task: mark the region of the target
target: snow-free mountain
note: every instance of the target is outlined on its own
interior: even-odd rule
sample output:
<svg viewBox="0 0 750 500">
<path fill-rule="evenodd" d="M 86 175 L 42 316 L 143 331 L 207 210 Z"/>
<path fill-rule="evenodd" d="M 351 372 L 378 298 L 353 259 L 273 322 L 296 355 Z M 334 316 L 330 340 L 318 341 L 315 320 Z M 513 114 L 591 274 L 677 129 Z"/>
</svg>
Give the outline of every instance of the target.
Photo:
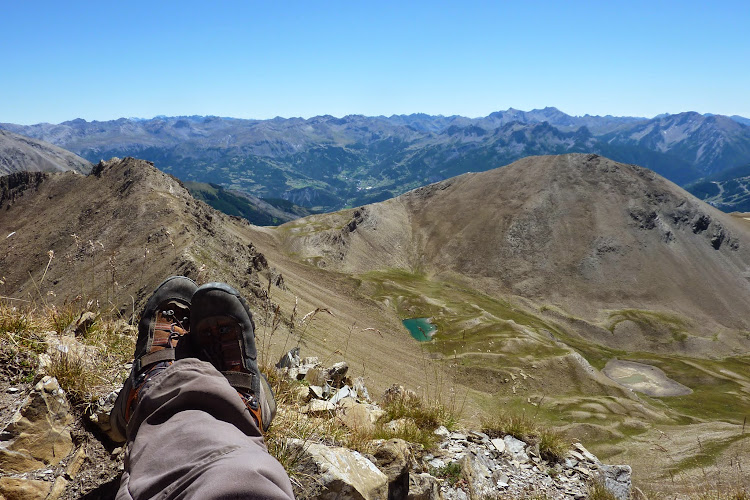
<svg viewBox="0 0 750 500">
<path fill-rule="evenodd" d="M 17 125 L 0 123 L 1 128 L 63 147 L 93 162 L 108 158 L 132 156 L 152 160 L 157 168 L 188 181 L 208 182 L 264 198 L 282 198 L 305 207 L 327 210 L 385 200 L 414 188 L 471 171 L 487 171 L 532 154 L 597 153 L 621 162 L 644 165 L 681 186 L 750 162 L 750 128 L 744 118 L 690 112 L 654 117 L 570 116 L 555 108 L 527 111 L 510 109 L 479 118 L 433 116 L 422 114 L 369 117 L 354 115 L 338 118 L 331 116 L 261 120 L 195 116 L 86 122 L 82 118 L 58 124 Z"/>
</svg>

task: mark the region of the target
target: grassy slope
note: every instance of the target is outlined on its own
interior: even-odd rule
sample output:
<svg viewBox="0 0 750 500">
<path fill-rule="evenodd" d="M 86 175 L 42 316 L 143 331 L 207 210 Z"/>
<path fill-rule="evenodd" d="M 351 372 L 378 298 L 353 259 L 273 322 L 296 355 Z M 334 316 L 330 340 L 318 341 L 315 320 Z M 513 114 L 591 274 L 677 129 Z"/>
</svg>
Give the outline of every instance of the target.
<svg viewBox="0 0 750 500">
<path fill-rule="evenodd" d="M 422 347 L 449 367 L 455 382 L 473 389 L 471 397 L 487 415 L 510 409 L 555 426 L 566 428 L 615 462 L 623 451 L 644 446 L 636 438 L 646 439 L 652 432 L 704 436 L 704 441 L 699 449 L 687 451 L 677 458 L 671 457 L 672 467 L 659 470 L 633 463 L 638 478 L 651 480 L 679 473 L 690 475 L 709 465 L 714 466 L 725 461 L 727 451 L 733 443 L 741 442 L 749 435 L 741 433 L 743 421 L 750 411 L 750 357 L 743 356 L 721 359 L 704 359 L 615 350 L 586 340 L 576 333 L 576 319 L 560 320 L 560 314 L 546 314 L 551 308 L 541 307 L 536 311 L 521 304 L 484 295 L 461 283 L 398 270 L 361 274 L 361 288 L 376 300 L 394 309 L 400 318 L 430 317 L 439 330 L 432 341 Z M 569 362 L 570 348 L 582 354 L 595 368 L 601 369 L 611 357 L 658 366 L 671 378 L 693 389 L 693 394 L 676 397 L 652 398 L 589 380 L 580 373 L 580 366 Z M 640 322 L 642 326 L 676 332 L 672 341 L 679 342 L 688 327 L 679 317 L 649 311 L 623 310 L 611 312 L 602 327 L 613 332 L 618 323 L 627 320 Z M 736 431 L 715 434 L 713 424 L 724 425 Z M 565 344 L 555 343 L 550 334 Z"/>
</svg>

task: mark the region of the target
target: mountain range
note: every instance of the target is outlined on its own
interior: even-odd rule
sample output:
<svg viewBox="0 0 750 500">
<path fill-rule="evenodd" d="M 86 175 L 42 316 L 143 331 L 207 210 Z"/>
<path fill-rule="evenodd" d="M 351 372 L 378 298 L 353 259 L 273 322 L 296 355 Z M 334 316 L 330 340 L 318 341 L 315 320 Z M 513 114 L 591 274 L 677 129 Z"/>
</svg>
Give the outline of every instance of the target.
<svg viewBox="0 0 750 500">
<path fill-rule="evenodd" d="M 0 128 L 48 142 L 71 151 L 92 162 L 112 157 L 135 156 L 153 161 L 158 168 L 185 181 L 208 182 L 262 198 L 282 198 L 302 206 L 323 211 L 381 201 L 429 183 L 440 181 L 466 172 L 489 170 L 530 155 L 573 153 L 597 153 L 618 161 L 646 166 L 681 186 L 747 163 L 750 158 L 750 130 L 744 118 L 700 114 L 692 112 L 659 116 L 652 119 L 633 117 L 570 116 L 552 107 L 528 112 L 510 109 L 479 118 L 433 116 L 422 114 L 367 117 L 358 115 L 259 120 L 193 116 L 87 122 L 81 118 L 59 124 L 16 125 L 5 123 Z"/>
</svg>

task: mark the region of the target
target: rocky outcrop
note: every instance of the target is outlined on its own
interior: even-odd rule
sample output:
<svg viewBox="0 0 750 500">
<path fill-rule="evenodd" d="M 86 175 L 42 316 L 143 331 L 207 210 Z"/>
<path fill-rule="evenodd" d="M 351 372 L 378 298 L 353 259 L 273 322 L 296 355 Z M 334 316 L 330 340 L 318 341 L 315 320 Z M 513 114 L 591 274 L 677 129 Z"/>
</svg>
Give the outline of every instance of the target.
<svg viewBox="0 0 750 500">
<path fill-rule="evenodd" d="M 0 470 L 12 473 L 22 473 L 40 469 L 46 466 L 57 464 L 74 449 L 69 426 L 75 421 L 70 412 L 70 408 L 63 392 L 55 378 L 47 376 L 39 381 L 29 395 L 23 405 L 16 413 L 1 434 L 2 444 L 0 451 Z"/>
<path fill-rule="evenodd" d="M 439 445 L 427 453 L 421 446 L 399 439 L 375 440 L 370 443 L 370 451 L 366 456 L 344 448 L 291 439 L 289 444 L 302 459 L 301 473 L 321 477 L 300 492 L 305 498 L 322 499 L 340 498 L 437 499 L 479 499 L 501 497 L 517 498 L 536 495 L 551 499 L 584 499 L 592 482 L 599 481 L 620 500 L 629 498 L 631 487 L 631 471 L 628 465 L 604 465 L 580 443 L 574 443 L 565 458 L 558 462 L 543 459 L 538 446 L 509 435 L 495 438 L 474 430 L 452 431 L 440 426 L 434 432 Z M 386 412 L 380 406 L 362 398 L 362 389 L 355 390 L 346 376 L 345 363 L 338 363 L 325 369 L 316 358 L 300 358 L 298 349 L 294 349 L 283 357 L 277 365 L 282 373 L 294 380 L 314 381 L 326 386 L 311 386 L 306 394 L 309 400 L 303 410 L 308 417 L 337 419 L 350 430 L 373 431 L 379 426 L 390 432 L 398 432 L 414 424 L 408 419 L 385 421 Z M 406 403 L 418 399 L 417 394 L 395 384 L 384 393 L 382 404 Z M 382 476 L 374 473 L 374 467 Z"/>
<path fill-rule="evenodd" d="M 31 172 L 23 171 L 0 177 L 0 206 L 13 202 L 17 197 L 22 195 L 24 191 L 36 189 L 44 180 L 48 178 L 48 174 L 40 172 Z"/>
</svg>

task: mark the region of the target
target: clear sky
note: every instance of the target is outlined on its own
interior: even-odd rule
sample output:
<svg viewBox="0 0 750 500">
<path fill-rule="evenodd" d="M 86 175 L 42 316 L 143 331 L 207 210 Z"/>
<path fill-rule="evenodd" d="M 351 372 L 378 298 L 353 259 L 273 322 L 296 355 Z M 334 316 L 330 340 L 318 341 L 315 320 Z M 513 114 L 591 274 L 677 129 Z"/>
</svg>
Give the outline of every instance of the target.
<svg viewBox="0 0 750 500">
<path fill-rule="evenodd" d="M 300 1 L 90 1 L 0 1 L 0 122 L 20 123 L 59 122 L 79 117 L 89 120 L 198 114 L 251 118 L 357 114 L 384 115 L 420 112 L 477 117 L 510 107 L 526 110 L 552 105 L 571 115 L 601 114 L 640 116 L 693 111 L 750 117 L 750 1 L 722 1 L 504 1 Z"/>
</svg>

